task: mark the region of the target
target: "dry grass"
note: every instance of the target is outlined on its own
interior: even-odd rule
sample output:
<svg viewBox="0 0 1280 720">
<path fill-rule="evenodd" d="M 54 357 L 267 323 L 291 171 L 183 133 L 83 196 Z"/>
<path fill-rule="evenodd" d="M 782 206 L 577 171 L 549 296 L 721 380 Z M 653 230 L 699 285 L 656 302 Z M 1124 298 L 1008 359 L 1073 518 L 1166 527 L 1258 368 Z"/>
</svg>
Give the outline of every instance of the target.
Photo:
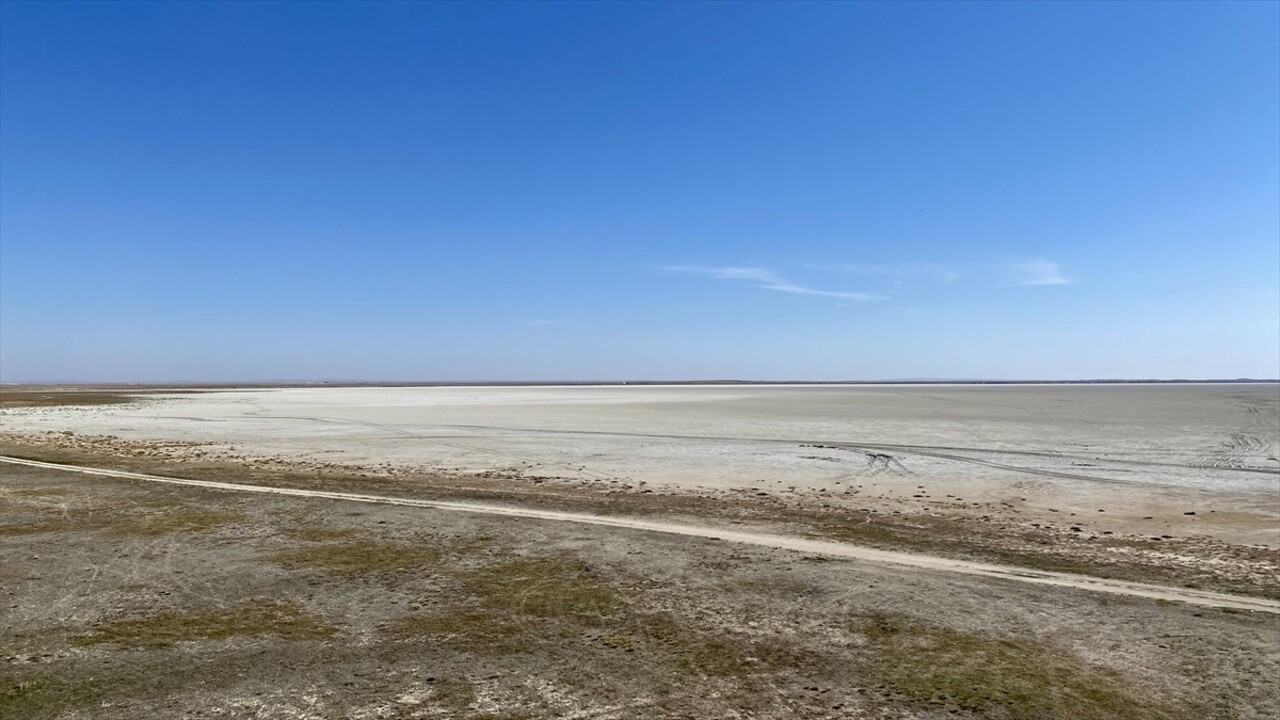
<svg viewBox="0 0 1280 720">
<path fill-rule="evenodd" d="M 453 607 L 439 611 L 414 613 L 400 618 L 383 628 L 383 633 L 388 637 L 399 640 L 429 640 L 434 643 L 440 643 L 457 650 L 483 655 L 495 655 L 515 653 L 528 648 L 533 630 L 527 623 L 489 608 L 480 607 L 464 608 Z"/>
<path fill-rule="evenodd" d="M 0 407 L 14 407 L 98 406 L 132 402 L 134 398 L 127 394 L 105 392 L 63 391 L 0 391 Z"/>
<path fill-rule="evenodd" d="M 241 518 L 241 513 L 223 510 L 214 510 L 191 506 L 180 506 L 119 519 L 107 528 L 108 533 L 123 537 L 148 538 L 174 533 L 201 533 L 215 531 L 235 522 Z"/>
<path fill-rule="evenodd" d="M 580 633 L 585 628 L 598 627 L 627 608 L 627 601 L 613 584 L 595 576 L 577 559 L 567 555 L 537 557 L 514 557 L 492 564 L 467 567 L 459 563 L 440 568 L 449 582 L 459 587 L 458 596 L 447 610 L 420 612 L 403 617 L 384 628 L 385 634 L 398 639 L 431 639 L 468 652 L 501 653 L 517 652 L 546 637 Z"/>
<path fill-rule="evenodd" d="M 74 494 L 68 488 L 48 487 L 30 487 L 28 488 L 18 488 L 5 490 L 3 494 L 15 497 L 39 499 L 43 498 L 64 497 Z"/>
<path fill-rule="evenodd" d="M 860 668 L 869 682 L 888 686 L 891 695 L 922 708 L 948 708 L 990 718 L 1053 720 L 1149 720 L 1199 717 L 1195 708 L 1173 704 L 1169 699 L 1141 689 L 1120 673 L 1085 661 L 1077 655 L 1046 642 L 1000 637 L 939 627 L 907 616 L 879 614 L 853 621 L 851 630 L 866 640 L 868 652 Z"/>
<path fill-rule="evenodd" d="M 447 608 L 427 610 L 405 616 L 384 627 L 384 634 L 399 640 L 425 640 L 483 656 L 533 651 L 541 645 L 565 640 L 598 642 L 605 651 L 634 653 L 648 663 L 667 668 L 672 677 L 687 675 L 735 680 L 797 668 L 812 670 L 822 658 L 780 638 L 755 636 L 718 627 L 677 613 L 648 609 L 644 598 L 622 588 L 625 578 L 592 569 L 570 553 L 542 556 L 505 558 L 495 563 L 467 568 L 456 567 L 446 573 L 459 589 Z"/>
<path fill-rule="evenodd" d="M 112 502 L 91 501 L 64 505 L 38 507 L 34 513 L 22 521 L 0 525 L 0 536 L 26 536 L 39 533 L 86 532 L 103 532 L 115 537 L 130 538 L 152 538 L 174 533 L 206 533 L 213 532 L 243 519 L 243 512 L 235 510 L 214 510 L 196 505 L 181 505 L 161 498 L 161 500 L 116 500 Z M 81 502 L 87 498 L 76 498 Z"/>
<path fill-rule="evenodd" d="M 302 526 L 283 529 L 282 534 L 289 539 L 304 542 L 328 542 L 336 540 L 347 540 L 363 535 L 362 531 L 352 528 L 335 528 L 315 526 Z"/>
<path fill-rule="evenodd" d="M 451 678 L 435 681 L 432 685 L 431 692 L 428 702 L 437 713 L 444 713 L 446 717 L 462 720 L 533 720 L 534 715 L 518 711 L 502 711 L 496 712 L 474 711 L 479 696 L 474 684 L 466 679 Z M 394 717 L 405 717 L 400 714 Z M 422 717 L 416 714 L 412 717 Z"/>
<path fill-rule="evenodd" d="M 518 558 L 469 570 L 461 574 L 467 590 L 488 606 L 497 610 L 522 616 L 576 620 L 582 622 L 594 622 L 617 613 L 626 605 L 624 597 L 607 581 L 594 574 L 581 560 L 569 555 Z"/>
<path fill-rule="evenodd" d="M 761 635 L 727 629 L 670 612 L 650 611 L 633 614 L 618 630 L 618 634 L 608 639 L 609 643 L 624 648 L 632 648 L 655 656 L 676 675 L 745 681 L 757 676 L 795 671 L 808 675 L 823 672 L 826 663 L 822 654 L 803 648 L 789 637 Z"/>
<path fill-rule="evenodd" d="M 288 568 L 312 568 L 339 575 L 384 574 L 415 572 L 436 568 L 444 556 L 444 551 L 433 544 L 412 544 L 392 541 L 374 540 L 359 540 L 306 546 L 279 552 L 272 557 L 275 561 Z"/>
<path fill-rule="evenodd" d="M 1009 530 L 956 516 L 900 515 L 846 511 L 844 518 L 802 513 L 786 515 L 813 536 L 892 550 L 901 550 L 1048 571 L 1174 586 L 1200 587 L 1220 592 L 1280 599 L 1280 585 L 1232 572 L 1232 565 L 1217 563 L 1192 567 L 1166 563 L 1158 558 L 1170 548 L 1165 542 L 1133 537 L 1095 537 L 1089 539 L 1047 530 Z M 1280 560 L 1280 550 L 1222 545 L 1215 550 L 1256 567 L 1274 567 Z M 1109 548 L 1157 552 L 1155 559 L 1137 555 L 1116 556 Z M 1202 552 L 1197 546 L 1181 546 L 1179 551 L 1192 555 Z"/>
<path fill-rule="evenodd" d="M 59 717 L 68 708 L 87 708 L 104 696 L 109 691 L 103 682 L 91 680 L 75 681 L 50 673 L 37 673 L 14 675 L 0 672 L 0 717 L 11 720 Z"/>
<path fill-rule="evenodd" d="M 167 610 L 146 617 L 121 619 L 99 624 L 89 633 L 73 639 L 74 644 L 85 646 L 112 643 L 122 646 L 151 648 L 166 647 L 182 641 L 221 640 L 237 636 L 273 635 L 290 640 L 327 638 L 335 632 L 335 628 L 318 620 L 294 602 L 250 602 L 231 607 L 193 610 Z"/>
<path fill-rule="evenodd" d="M 63 508 L 53 507 L 46 505 L 22 508 L 22 515 L 15 512 L 6 512 L 0 518 L 0 538 L 9 537 L 19 537 L 44 533 L 72 531 L 78 529 L 96 529 L 101 527 L 101 523 L 92 523 L 93 527 L 87 527 L 88 523 L 78 522 L 87 519 L 81 512 Z M 5 510 L 4 504 L 0 502 L 0 510 Z"/>
<path fill-rule="evenodd" d="M 215 531 L 242 519 L 242 513 L 228 510 L 215 510 L 187 505 L 169 506 L 142 503 L 119 503 L 109 506 L 102 505 L 71 507 L 54 510 L 42 509 L 38 519 L 0 525 L 0 537 L 60 532 L 104 532 L 114 537 L 147 539 L 174 533 L 202 533 Z"/>
</svg>

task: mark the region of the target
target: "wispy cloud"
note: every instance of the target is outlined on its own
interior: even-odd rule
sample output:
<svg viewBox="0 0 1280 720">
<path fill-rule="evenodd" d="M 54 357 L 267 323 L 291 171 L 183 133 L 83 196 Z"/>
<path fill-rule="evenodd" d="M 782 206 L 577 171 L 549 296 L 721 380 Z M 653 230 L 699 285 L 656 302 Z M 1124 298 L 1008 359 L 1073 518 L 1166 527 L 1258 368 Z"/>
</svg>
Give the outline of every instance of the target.
<svg viewBox="0 0 1280 720">
<path fill-rule="evenodd" d="M 533 320 L 525 321 L 524 325 L 532 327 L 541 327 L 563 325 L 572 321 L 566 319 L 535 319 Z"/>
<path fill-rule="evenodd" d="M 926 263 L 911 263 L 896 265 L 864 264 L 844 264 L 824 265 L 816 264 L 805 266 L 811 269 L 846 273 L 897 280 L 918 281 L 928 281 L 942 283 L 953 283 L 961 278 L 960 272 L 946 265 Z"/>
<path fill-rule="evenodd" d="M 1033 258 L 1019 261 L 996 264 L 968 265 L 960 269 L 948 265 L 932 263 L 911 263 L 891 265 L 867 264 L 810 264 L 806 268 L 882 278 L 891 282 L 896 286 L 908 282 L 931 282 L 941 284 L 952 284 L 964 279 L 980 282 L 990 282 L 1003 285 L 1034 286 L 1064 285 L 1074 283 L 1075 279 L 1067 276 L 1059 264 L 1042 258 Z"/>
<path fill-rule="evenodd" d="M 1065 276 L 1059 264 L 1043 259 L 1033 259 L 1028 261 L 1012 263 L 1008 266 L 1014 277 L 1013 283 L 1017 285 L 1030 286 L 1042 286 L 1072 284 L 1075 280 Z"/>
<path fill-rule="evenodd" d="M 701 275 L 719 280 L 730 280 L 746 282 L 760 288 L 787 293 L 835 298 L 860 302 L 879 300 L 884 297 L 873 293 L 823 290 L 796 283 L 781 276 L 770 268 L 753 266 L 703 267 L 693 266 L 670 266 L 663 268 L 669 271 Z"/>
</svg>

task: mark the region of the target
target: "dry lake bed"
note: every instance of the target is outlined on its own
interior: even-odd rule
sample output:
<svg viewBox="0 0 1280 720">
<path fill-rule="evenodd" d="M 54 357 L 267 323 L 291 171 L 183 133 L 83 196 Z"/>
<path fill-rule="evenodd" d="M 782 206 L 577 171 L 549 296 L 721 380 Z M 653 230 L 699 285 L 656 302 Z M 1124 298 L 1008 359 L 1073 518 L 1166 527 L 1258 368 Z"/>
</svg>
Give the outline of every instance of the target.
<svg viewBox="0 0 1280 720">
<path fill-rule="evenodd" d="M 1276 384 L 1118 385 L 771 385 L 117 389 L 5 387 L 0 393 L 0 453 L 12 459 L 135 473 L 108 477 L 47 465 L 0 464 L 0 715 L 5 717 L 516 718 L 746 717 L 757 718 L 1260 718 L 1280 715 L 1280 390 Z"/>
</svg>

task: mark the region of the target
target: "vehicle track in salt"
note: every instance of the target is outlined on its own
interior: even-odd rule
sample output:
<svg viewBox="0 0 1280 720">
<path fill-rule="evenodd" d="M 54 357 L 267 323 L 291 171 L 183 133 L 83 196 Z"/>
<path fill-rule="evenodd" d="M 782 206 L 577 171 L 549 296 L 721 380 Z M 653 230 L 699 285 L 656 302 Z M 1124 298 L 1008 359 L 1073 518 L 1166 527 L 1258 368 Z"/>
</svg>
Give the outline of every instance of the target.
<svg viewBox="0 0 1280 720">
<path fill-rule="evenodd" d="M 736 530 L 719 527 L 665 522 L 618 516 L 604 516 L 503 505 L 430 500 L 187 479 L 100 468 L 60 464 L 0 455 L 3 463 L 119 479 L 187 486 L 214 490 L 325 499 L 582 524 L 691 537 L 795 551 L 809 554 L 1011 581 L 1206 606 L 1280 614 L 1280 601 L 1242 596 L 990 564 L 920 554 L 882 550 L 849 544 L 798 537 Z"/>
<path fill-rule="evenodd" d="M 1123 482 L 1118 480 L 1074 473 L 1059 473 L 1003 463 L 996 463 L 954 454 L 958 452 L 1021 456 L 1062 460 L 1084 460 L 1108 464 L 1165 467 L 1183 469 L 1202 469 L 1193 464 L 1069 454 L 1056 451 L 985 448 L 854 442 L 836 440 L 688 435 L 657 433 L 633 433 L 591 430 L 527 428 L 475 425 L 444 425 L 431 427 L 440 430 L 475 430 L 518 434 L 581 435 L 711 442 L 749 442 L 839 447 L 857 451 L 864 448 L 881 451 L 892 451 L 988 465 L 1017 472 L 1048 473 L 1067 478 L 1107 482 Z M 1280 473 L 1277 469 L 1245 467 L 1224 467 L 1216 469 L 1227 471 L 1269 474 Z M 289 417 L 293 419 L 323 420 L 333 422 L 346 422 L 390 429 L 386 426 L 350 419 Z M 255 414 L 256 417 L 284 418 L 284 416 Z M 414 435 L 425 438 L 436 436 Z M 408 433 L 402 430 L 393 430 L 397 432 Z"/>
<path fill-rule="evenodd" d="M 1249 425 L 1228 434 L 1227 439 L 1209 453 L 1196 459 L 1192 466 L 1210 469 L 1278 473 L 1280 468 L 1257 467 L 1256 460 L 1264 457 L 1269 461 L 1275 462 L 1280 454 L 1280 411 L 1273 407 L 1268 407 L 1260 403 L 1243 400 L 1237 403 L 1246 409 L 1249 419 Z"/>
<path fill-rule="evenodd" d="M 481 425 L 435 425 L 417 432 L 392 425 L 352 418 L 271 414 L 270 408 L 253 401 L 241 400 L 257 409 L 245 415 L 261 419 L 294 420 L 324 423 L 358 425 L 412 439 L 428 440 L 442 446 L 484 454 L 505 460 L 552 468 L 560 468 L 594 480 L 629 482 L 628 478 L 610 475 L 578 465 L 541 459 L 536 460 L 487 448 L 456 442 L 456 436 L 431 434 L 430 430 L 441 431 L 456 430 L 522 434 L 577 435 L 705 442 L 749 442 L 835 448 L 859 452 L 871 451 L 899 453 L 985 466 L 1004 471 L 1065 479 L 1114 484 L 1128 484 L 1129 480 L 1018 465 L 986 460 L 956 453 L 975 453 L 1016 456 L 1063 461 L 1078 460 L 1099 463 L 1099 469 L 1105 470 L 1105 465 L 1121 465 L 1252 473 L 1272 475 L 1280 474 L 1280 468 L 1241 467 L 1239 463 L 1203 462 L 1180 463 L 1071 454 L 1055 451 L 935 446 L 805 439 L 687 435 L 660 433 L 630 433 L 613 431 L 508 427 Z"/>
<path fill-rule="evenodd" d="M 628 433 L 590 430 L 519 428 L 478 425 L 443 425 L 430 428 L 437 430 L 479 430 L 502 433 L 523 433 L 604 436 L 711 442 L 751 442 L 804 445 L 844 449 L 856 452 L 877 451 L 893 452 L 985 466 L 1011 472 L 1073 480 L 1115 484 L 1132 482 L 1127 480 L 998 462 L 955 453 L 985 453 L 1065 460 L 1089 460 L 1102 464 L 1134 465 L 1188 469 L 1205 469 L 1203 465 L 1072 455 L 1054 451 L 996 449 L 812 440 L 788 438 L 764 438 L 686 435 L 655 433 Z M 257 407 L 249 416 L 267 419 L 287 419 L 320 422 L 356 424 L 411 438 L 428 439 L 445 446 L 475 451 L 524 462 L 534 462 L 526 458 L 458 443 L 443 442 L 441 436 L 418 433 L 391 425 L 350 418 L 330 418 L 318 416 L 291 416 L 268 414 L 271 410 L 256 402 L 242 401 Z M 536 461 L 539 465 L 568 468 L 576 473 L 602 480 L 625 480 L 579 466 L 551 461 Z M 1219 465 L 1214 470 L 1271 474 L 1280 473 L 1280 469 Z"/>
</svg>

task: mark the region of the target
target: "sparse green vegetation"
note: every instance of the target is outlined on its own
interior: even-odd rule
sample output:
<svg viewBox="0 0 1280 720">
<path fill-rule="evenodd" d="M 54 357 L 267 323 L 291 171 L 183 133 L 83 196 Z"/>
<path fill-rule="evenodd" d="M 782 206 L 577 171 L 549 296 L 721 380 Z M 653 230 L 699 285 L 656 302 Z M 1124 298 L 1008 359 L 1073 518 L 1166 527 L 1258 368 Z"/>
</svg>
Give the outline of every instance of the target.
<svg viewBox="0 0 1280 720">
<path fill-rule="evenodd" d="M 285 529 L 282 534 L 291 539 L 306 542 L 324 542 L 336 540 L 344 540 L 360 536 L 362 532 L 354 528 L 337 528 L 314 526 L 301 526 Z"/>
<path fill-rule="evenodd" d="M 0 525 L 0 536 L 16 536 L 56 532 L 104 532 L 116 537 L 129 538 L 150 538 L 173 533 L 199 533 L 217 530 L 240 519 L 241 513 L 225 510 L 212 510 L 196 506 L 147 503 L 118 502 L 112 505 L 98 505 L 76 506 L 56 509 L 42 508 L 38 518 L 24 522 Z"/>
<path fill-rule="evenodd" d="M 481 566 L 463 573 L 462 578 L 468 590 L 490 607 L 519 615 L 593 622 L 616 613 L 626 605 L 624 599 L 611 584 L 594 575 L 581 560 L 567 554 L 547 557 L 527 557 L 514 559 L 494 565 Z"/>
<path fill-rule="evenodd" d="M 852 621 L 851 630 L 865 639 L 868 652 L 861 668 L 870 684 L 884 684 L 913 704 L 924 707 L 949 707 L 991 718 L 1050 720 L 1134 720 L 1197 717 L 1193 708 L 1173 706 L 1168 699 L 1144 691 L 1119 672 L 1087 662 L 1070 651 L 1045 642 L 1008 638 L 941 627 L 902 615 L 875 614 Z"/>
<path fill-rule="evenodd" d="M 476 654 L 506 654 L 525 651 L 548 639 L 594 637 L 608 650 L 642 653 L 651 662 L 670 668 L 670 673 L 739 680 L 788 668 L 813 668 L 820 655 L 800 649 L 788 640 L 772 637 L 755 637 L 668 612 L 643 608 L 643 599 L 621 590 L 616 580 L 606 580 L 571 554 L 509 558 L 492 564 L 456 569 L 448 576 L 460 586 L 459 599 L 448 609 L 423 611 L 407 615 L 383 628 L 387 635 L 402 640 L 427 639 Z"/>
<path fill-rule="evenodd" d="M 5 494 L 17 497 L 41 499 L 39 498 L 65 497 L 72 494 L 72 491 L 66 488 L 52 487 L 30 487 L 26 488 L 18 488 L 6 490 Z"/>
<path fill-rule="evenodd" d="M 54 717 L 68 710 L 86 707 L 104 695 L 106 690 L 102 683 L 89 680 L 75 682 L 50 674 L 0 675 L 0 716 L 8 720 L 33 720 L 37 718 Z"/>
<path fill-rule="evenodd" d="M 337 574 L 350 575 L 369 573 L 391 573 L 432 568 L 438 564 L 444 553 L 440 548 L 433 545 L 374 540 L 335 542 L 297 548 L 280 552 L 273 556 L 276 561 L 288 568 L 314 568 Z"/>
<path fill-rule="evenodd" d="M 127 403 L 135 400 L 132 396 L 120 393 L 110 392 L 40 391 L 18 390 L 14 391 L 0 391 L 0 407 L 43 407 L 66 406 L 95 406 Z"/>
<path fill-rule="evenodd" d="M 0 526 L 0 537 L 28 535 L 49 532 L 72 530 L 77 529 L 77 525 L 64 517 L 51 515 L 37 520 L 17 523 L 7 523 Z"/>
<path fill-rule="evenodd" d="M 473 705 L 476 699 L 476 692 L 473 684 L 466 679 L 446 679 L 434 682 L 430 698 L 433 704 L 441 706 L 456 712 L 465 711 Z"/>
<path fill-rule="evenodd" d="M 1165 550 L 1159 544 L 1147 539 L 1113 537 L 1084 540 L 1044 531 L 1014 534 L 955 516 L 904 515 L 852 512 L 844 519 L 800 512 L 787 512 L 798 526 L 809 530 L 811 536 L 893 550 L 915 552 L 987 562 L 1037 570 L 1214 590 L 1220 592 L 1280 599 L 1280 585 L 1262 582 L 1255 578 L 1228 576 L 1225 571 L 1227 565 L 1193 568 L 1131 554 L 1122 559 L 1105 552 L 1105 548 L 1129 548 L 1139 550 Z M 1237 557 L 1274 563 L 1276 550 L 1231 546 L 1229 551 Z"/>
<path fill-rule="evenodd" d="M 477 712 L 473 710 L 478 698 L 475 685 L 466 679 L 451 678 L 434 681 L 428 703 L 434 710 L 447 712 L 449 717 L 455 717 L 464 720 L 531 720 L 536 716 L 520 711 L 501 711 L 495 712 L 481 711 Z"/>
<path fill-rule="evenodd" d="M 666 665 L 683 674 L 704 677 L 745 680 L 753 676 L 794 669 L 810 672 L 817 670 L 822 663 L 821 655 L 798 646 L 793 640 L 785 637 L 756 635 L 720 628 L 665 612 L 647 612 L 632 616 L 626 628 L 635 646 L 658 655 Z"/>
<path fill-rule="evenodd" d="M 239 513 L 223 510 L 213 510 L 191 506 L 178 506 L 142 513 L 131 514 L 120 518 L 107 526 L 107 531 L 118 536 L 145 538 L 174 533 L 191 533 L 210 532 L 232 523 L 239 518 Z"/>
<path fill-rule="evenodd" d="M 445 569 L 450 579 L 459 585 L 462 607 L 455 606 L 445 611 L 420 612 L 401 618 L 384 629 L 388 635 L 402 639 L 434 638 L 456 648 L 476 652 L 502 653 L 520 651 L 540 635 L 545 635 L 552 626 L 578 629 L 598 626 L 627 607 L 627 601 L 612 584 L 596 577 L 580 561 L 566 554 L 547 557 L 516 557 L 492 564 L 469 567 L 458 565 Z"/>
<path fill-rule="evenodd" d="M 100 623 L 89 633 L 73 639 L 74 644 L 85 646 L 112 643 L 126 647 L 165 648 L 179 641 L 220 640 L 236 636 L 272 635 L 291 640 L 325 638 L 336 632 L 334 627 L 320 621 L 295 602 L 250 602 L 230 607 L 193 610 L 168 610 L 144 617 L 122 619 Z"/>
<path fill-rule="evenodd" d="M 489 608 L 453 608 L 441 611 L 414 613 L 400 618 L 383 629 L 384 634 L 395 639 L 430 639 L 456 649 L 474 653 L 499 654 L 517 652 L 527 646 L 526 632 L 530 629 L 525 622 Z"/>
</svg>

